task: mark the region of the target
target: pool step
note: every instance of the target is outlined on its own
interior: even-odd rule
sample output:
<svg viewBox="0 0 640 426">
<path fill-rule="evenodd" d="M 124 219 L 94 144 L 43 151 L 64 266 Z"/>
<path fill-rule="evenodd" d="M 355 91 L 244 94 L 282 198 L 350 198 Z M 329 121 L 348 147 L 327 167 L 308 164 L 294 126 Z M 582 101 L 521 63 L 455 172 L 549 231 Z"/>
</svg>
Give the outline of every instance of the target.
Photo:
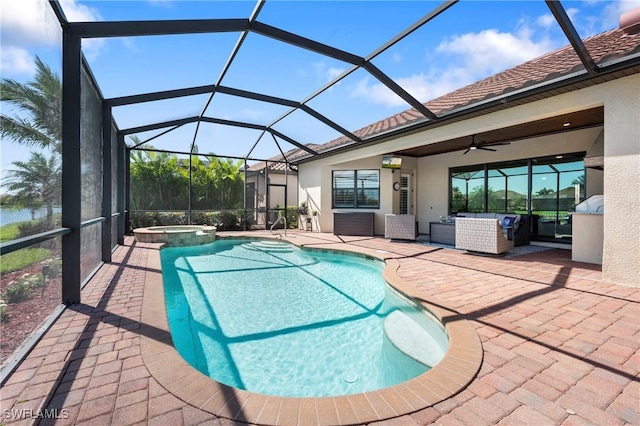
<svg viewBox="0 0 640 426">
<path fill-rule="evenodd" d="M 281 252 L 283 253 L 288 252 L 292 252 L 293 248 L 291 244 L 275 241 L 262 240 L 260 241 L 254 241 L 250 243 L 246 243 L 242 245 L 245 248 L 252 250 L 267 252 Z"/>
<path fill-rule="evenodd" d="M 438 343 L 431 334 L 406 314 L 399 310 L 395 310 L 386 317 L 384 321 L 384 326 L 385 334 L 396 348 L 407 355 L 425 365 L 432 366 L 438 363 L 445 354 Z"/>
</svg>

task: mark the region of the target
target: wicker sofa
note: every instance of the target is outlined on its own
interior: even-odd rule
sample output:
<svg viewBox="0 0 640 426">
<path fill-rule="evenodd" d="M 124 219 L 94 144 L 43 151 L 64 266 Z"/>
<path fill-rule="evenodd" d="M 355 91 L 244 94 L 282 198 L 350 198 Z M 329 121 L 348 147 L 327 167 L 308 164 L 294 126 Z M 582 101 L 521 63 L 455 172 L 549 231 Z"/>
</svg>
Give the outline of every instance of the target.
<svg viewBox="0 0 640 426">
<path fill-rule="evenodd" d="M 416 240 L 417 234 L 417 226 L 415 218 L 415 215 L 411 215 L 405 214 L 401 215 L 389 214 L 385 214 L 385 238 L 394 239 Z"/>
<path fill-rule="evenodd" d="M 479 213 L 461 212 L 456 215 L 456 224 L 458 218 L 484 218 L 497 219 L 502 223 L 505 217 L 514 217 L 515 219 L 513 226 L 509 228 L 503 228 L 502 232 L 507 235 L 508 239 L 512 240 L 515 246 L 530 245 L 530 220 L 528 215 L 523 215 L 504 213 Z"/>
<path fill-rule="evenodd" d="M 493 218 L 473 218 L 457 217 L 455 226 L 456 242 L 455 247 L 458 249 L 495 254 L 499 254 L 504 253 L 514 247 L 513 241 L 508 239 L 506 235 L 502 232 L 501 222 L 497 219 Z"/>
</svg>

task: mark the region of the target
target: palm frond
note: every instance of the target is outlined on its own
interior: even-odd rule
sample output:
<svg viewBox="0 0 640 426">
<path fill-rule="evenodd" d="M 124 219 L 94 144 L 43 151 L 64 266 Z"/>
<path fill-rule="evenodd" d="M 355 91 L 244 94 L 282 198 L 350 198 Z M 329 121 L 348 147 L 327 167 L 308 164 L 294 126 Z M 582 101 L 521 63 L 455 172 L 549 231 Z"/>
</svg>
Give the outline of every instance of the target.
<svg viewBox="0 0 640 426">
<path fill-rule="evenodd" d="M 59 142 L 51 138 L 27 120 L 18 118 L 10 117 L 2 115 L 0 118 L 0 135 L 4 138 L 8 138 L 30 147 L 38 147 L 43 148 L 52 147 L 57 151 L 59 151 Z"/>
</svg>

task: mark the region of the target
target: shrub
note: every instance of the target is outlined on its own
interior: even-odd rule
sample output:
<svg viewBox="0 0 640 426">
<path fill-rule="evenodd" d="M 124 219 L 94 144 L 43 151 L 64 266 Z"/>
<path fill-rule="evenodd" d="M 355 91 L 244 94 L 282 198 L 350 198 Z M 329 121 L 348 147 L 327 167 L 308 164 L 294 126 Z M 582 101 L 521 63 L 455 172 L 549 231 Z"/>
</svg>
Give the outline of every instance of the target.
<svg viewBox="0 0 640 426">
<path fill-rule="evenodd" d="M 298 219 L 300 215 L 299 212 L 299 208 L 294 206 L 289 206 L 291 207 L 287 207 L 286 212 L 287 227 L 290 229 L 297 229 L 298 227 Z"/>
<path fill-rule="evenodd" d="M 243 217 L 243 210 L 240 209 L 235 212 L 227 211 L 214 212 L 206 211 L 192 211 L 191 218 L 191 224 L 216 226 L 219 231 L 229 230 L 238 230 L 243 229 L 244 222 Z M 187 225 L 189 221 L 188 212 L 131 212 L 130 219 L 132 229 L 155 226 L 168 225 Z M 246 222 L 249 228 L 253 223 L 253 219 L 248 215 Z"/>
<path fill-rule="evenodd" d="M 25 279 L 31 289 L 36 288 L 42 287 L 44 285 L 45 281 L 45 276 L 41 273 L 36 273 L 38 274 L 31 275 Z"/>
<path fill-rule="evenodd" d="M 254 224 L 255 223 L 253 215 L 253 210 L 247 210 L 245 213 L 245 210 L 240 209 L 236 211 L 236 215 L 238 216 L 240 229 L 245 229 L 245 225 L 247 230 L 250 230 L 251 228 Z"/>
<path fill-rule="evenodd" d="M 45 281 L 43 274 L 39 273 L 33 275 L 25 274 L 16 282 L 11 283 L 10 285 L 6 287 L 2 295 L 3 299 L 9 304 L 22 302 L 28 299 L 32 290 L 37 287 L 42 287 Z"/>
<path fill-rule="evenodd" d="M 9 304 L 18 303 L 27 300 L 29 297 L 32 289 L 28 282 L 21 279 L 17 282 L 15 282 L 6 287 L 5 291 L 3 293 L 3 299 Z"/>
<path fill-rule="evenodd" d="M 192 212 L 191 222 L 192 224 L 205 225 L 214 226 L 216 221 L 216 212 L 210 212 L 198 211 L 196 212 Z"/>
<path fill-rule="evenodd" d="M 44 220 L 39 220 L 35 221 L 27 221 L 23 222 L 18 225 L 18 234 L 17 238 L 21 238 L 50 230 L 46 221 Z"/>
<path fill-rule="evenodd" d="M 2 323 L 6 322 L 8 318 L 7 309 L 6 310 L 7 306 L 6 303 L 2 300 L 0 300 L 0 323 Z"/>
<path fill-rule="evenodd" d="M 185 212 L 131 212 L 129 217 L 130 223 L 132 229 L 149 227 L 153 226 L 170 225 L 185 225 L 188 221 L 188 214 Z"/>
<path fill-rule="evenodd" d="M 215 216 L 215 222 L 212 224 L 220 231 L 233 230 L 237 230 L 241 229 L 239 218 L 234 213 L 230 212 L 218 212 Z"/>
<path fill-rule="evenodd" d="M 62 263 L 60 257 L 56 256 L 48 259 L 42 262 L 41 261 L 42 269 L 42 274 L 44 277 L 49 279 L 58 277 L 60 275 Z"/>
</svg>

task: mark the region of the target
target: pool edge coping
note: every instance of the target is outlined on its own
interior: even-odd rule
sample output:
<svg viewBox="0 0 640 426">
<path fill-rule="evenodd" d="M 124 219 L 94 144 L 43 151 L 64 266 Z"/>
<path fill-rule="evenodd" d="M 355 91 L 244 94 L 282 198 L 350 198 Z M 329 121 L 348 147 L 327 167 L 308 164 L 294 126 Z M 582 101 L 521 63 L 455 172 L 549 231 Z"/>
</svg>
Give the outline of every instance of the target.
<svg viewBox="0 0 640 426">
<path fill-rule="evenodd" d="M 201 373 L 191 366 L 182 358 L 173 345 L 167 319 L 161 268 L 160 250 L 150 250 L 148 254 L 141 317 L 141 357 L 151 376 L 162 386 L 182 401 L 219 417 L 256 424 L 274 425 L 291 424 L 360 424 L 400 417 L 432 406 L 459 393 L 478 375 L 483 357 L 483 351 L 480 338 L 468 320 L 454 310 L 434 301 L 426 301 L 397 274 L 401 262 L 395 258 L 385 258 L 382 253 L 359 252 L 379 259 L 385 262 L 383 273 L 385 279 L 394 289 L 418 302 L 443 323 L 449 338 L 449 348 L 441 361 L 427 372 L 400 384 L 374 391 L 343 396 L 294 398 L 265 395 L 235 388 L 222 384 Z M 338 252 L 358 252 L 359 247 L 348 247 L 354 250 L 329 248 Z M 160 248 L 162 244 L 152 244 Z"/>
</svg>

